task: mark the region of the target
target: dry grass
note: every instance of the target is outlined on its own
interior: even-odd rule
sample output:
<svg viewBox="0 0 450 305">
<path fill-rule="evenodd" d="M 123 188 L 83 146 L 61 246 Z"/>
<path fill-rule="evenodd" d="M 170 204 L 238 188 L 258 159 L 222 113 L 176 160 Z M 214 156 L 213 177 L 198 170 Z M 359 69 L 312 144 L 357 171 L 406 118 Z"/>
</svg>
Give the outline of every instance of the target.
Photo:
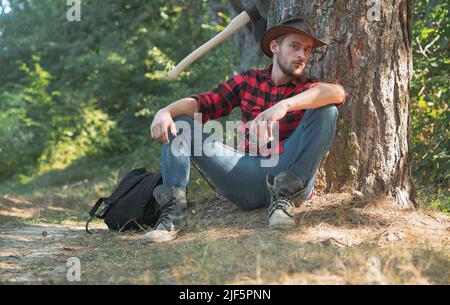
<svg viewBox="0 0 450 305">
<path fill-rule="evenodd" d="M 88 204 L 67 199 L 62 201 L 37 196 L 35 201 L 31 199 L 24 200 L 9 196 L 1 197 L 0 282 L 66 283 L 66 262 L 69 257 L 78 257 L 82 263 L 82 283 L 212 284 L 439 284 L 450 284 L 450 253 L 449 249 L 450 223 L 448 216 L 429 210 L 400 210 L 386 198 L 361 198 L 350 194 L 340 193 L 320 196 L 298 208 L 296 212 L 297 229 L 283 232 L 267 230 L 266 210 L 243 211 L 220 199 L 190 203 L 188 227 L 180 238 L 170 243 L 144 245 L 139 242 L 140 233 L 109 233 L 100 222 L 95 225 L 95 235 L 84 234 L 80 211 L 88 211 Z"/>
</svg>

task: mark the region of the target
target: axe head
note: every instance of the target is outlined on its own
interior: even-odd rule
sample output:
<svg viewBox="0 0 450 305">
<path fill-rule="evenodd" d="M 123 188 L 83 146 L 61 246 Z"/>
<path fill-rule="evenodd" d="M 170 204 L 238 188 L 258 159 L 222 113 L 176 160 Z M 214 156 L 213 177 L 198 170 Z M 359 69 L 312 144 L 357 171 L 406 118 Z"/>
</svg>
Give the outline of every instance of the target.
<svg viewBox="0 0 450 305">
<path fill-rule="evenodd" d="M 267 21 L 260 13 L 256 5 L 252 3 L 252 5 L 245 9 L 245 10 L 248 14 L 250 17 L 252 24 L 252 31 L 256 42 L 259 42 L 263 35 L 267 29 Z"/>
</svg>

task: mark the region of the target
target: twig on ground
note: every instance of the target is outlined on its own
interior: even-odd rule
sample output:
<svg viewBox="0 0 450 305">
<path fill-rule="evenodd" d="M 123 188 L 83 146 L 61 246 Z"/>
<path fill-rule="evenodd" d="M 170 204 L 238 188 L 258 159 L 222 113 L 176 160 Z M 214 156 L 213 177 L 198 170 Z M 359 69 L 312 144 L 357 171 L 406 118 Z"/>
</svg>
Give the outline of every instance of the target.
<svg viewBox="0 0 450 305">
<path fill-rule="evenodd" d="M 330 240 L 332 240 L 339 244 L 343 245 L 343 246 L 347 247 L 350 246 L 346 244 L 339 241 L 334 238 L 331 237 Z"/>
</svg>

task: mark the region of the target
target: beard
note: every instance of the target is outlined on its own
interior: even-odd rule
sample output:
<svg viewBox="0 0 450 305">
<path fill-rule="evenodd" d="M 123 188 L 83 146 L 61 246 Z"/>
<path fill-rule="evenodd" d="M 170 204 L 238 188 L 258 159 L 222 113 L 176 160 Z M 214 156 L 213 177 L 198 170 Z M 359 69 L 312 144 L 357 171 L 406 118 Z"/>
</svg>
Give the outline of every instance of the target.
<svg viewBox="0 0 450 305">
<path fill-rule="evenodd" d="M 291 77 L 295 78 L 301 75 L 305 66 L 305 62 L 303 61 L 294 61 L 289 63 L 284 62 L 281 60 L 282 56 L 277 56 L 277 61 L 278 65 L 283 73 L 288 76 Z M 297 68 L 295 68 L 296 63 L 297 64 L 301 65 Z"/>
</svg>

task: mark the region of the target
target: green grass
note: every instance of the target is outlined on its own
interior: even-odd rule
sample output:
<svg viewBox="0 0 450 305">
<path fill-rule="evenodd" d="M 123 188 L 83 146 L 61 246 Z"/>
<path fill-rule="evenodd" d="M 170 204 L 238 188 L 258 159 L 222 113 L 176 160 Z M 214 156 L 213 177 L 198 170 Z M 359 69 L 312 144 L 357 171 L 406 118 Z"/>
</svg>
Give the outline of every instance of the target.
<svg viewBox="0 0 450 305">
<path fill-rule="evenodd" d="M 0 214 L 0 225 L 5 226 L 18 226 L 30 224 L 45 223 L 59 224 L 70 223 L 82 223 L 87 220 L 89 211 L 98 198 L 109 196 L 124 176 L 133 168 L 145 167 L 150 172 L 160 171 L 160 154 L 158 147 L 150 149 L 143 147 L 131 154 L 113 157 L 109 159 L 102 159 L 84 158 L 77 161 L 64 170 L 50 170 L 40 175 L 25 176 L 19 176 L 4 182 L 0 184 L 0 207 L 5 211 L 12 208 L 18 210 L 19 215 L 15 216 Z M 188 200 L 197 201 L 215 197 L 214 191 L 208 185 L 197 171 L 192 166 L 190 189 L 188 196 Z M 37 209 L 31 217 L 27 211 L 33 207 Z M 20 198 L 19 206 L 14 200 L 9 200 L 10 197 Z M 32 206 L 26 205 L 28 201 Z"/>
<path fill-rule="evenodd" d="M 62 188 L 79 188 L 80 192 L 69 192 L 70 195 L 84 198 L 88 195 L 90 199 L 100 196 L 108 195 L 124 176 L 128 172 L 134 168 L 144 167 L 150 172 L 159 172 L 161 169 L 161 157 L 160 146 L 155 147 L 153 146 L 149 148 L 142 147 L 129 154 L 100 159 L 88 158 L 88 157 L 78 160 L 64 170 L 50 170 L 40 175 L 18 176 L 3 182 L 0 185 L 0 194 L 20 195 L 23 199 L 40 197 L 39 191 L 44 189 L 51 193 Z M 194 200 L 214 195 L 213 191 L 193 166 L 191 170 L 190 195 Z"/>
<path fill-rule="evenodd" d="M 450 193 L 449 189 L 446 189 L 442 187 L 430 186 L 418 186 L 417 189 L 419 203 L 421 208 L 427 208 L 431 209 L 445 213 L 450 213 Z"/>
</svg>

